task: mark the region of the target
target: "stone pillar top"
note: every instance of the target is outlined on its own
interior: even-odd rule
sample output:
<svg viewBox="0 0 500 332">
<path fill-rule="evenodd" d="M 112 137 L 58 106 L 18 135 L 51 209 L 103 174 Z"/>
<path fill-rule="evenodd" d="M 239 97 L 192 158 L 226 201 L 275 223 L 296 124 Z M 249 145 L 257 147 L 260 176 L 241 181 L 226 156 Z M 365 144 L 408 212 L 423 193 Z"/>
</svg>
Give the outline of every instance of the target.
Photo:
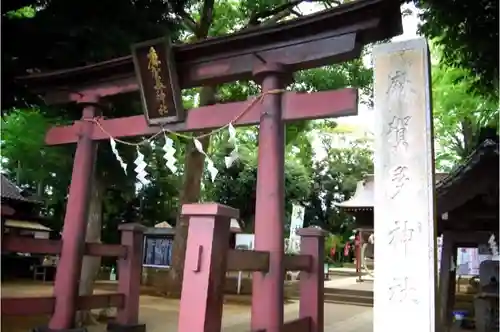
<svg viewBox="0 0 500 332">
<path fill-rule="evenodd" d="M 184 216 L 216 216 L 239 219 L 239 210 L 232 208 L 228 206 L 216 203 L 196 203 L 192 204 L 185 204 L 182 206 L 181 215 Z"/>
<path fill-rule="evenodd" d="M 119 225 L 118 228 L 119 231 L 128 231 L 139 232 L 143 232 L 148 228 L 143 225 L 139 223 L 134 222 L 132 223 L 124 223 Z"/>
</svg>

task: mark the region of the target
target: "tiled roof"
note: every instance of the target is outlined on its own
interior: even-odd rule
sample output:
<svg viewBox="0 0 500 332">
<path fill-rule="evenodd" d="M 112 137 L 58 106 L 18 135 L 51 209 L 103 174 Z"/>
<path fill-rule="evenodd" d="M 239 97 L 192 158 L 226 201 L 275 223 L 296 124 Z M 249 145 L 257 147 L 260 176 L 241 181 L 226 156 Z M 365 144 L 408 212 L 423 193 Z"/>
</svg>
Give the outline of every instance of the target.
<svg viewBox="0 0 500 332">
<path fill-rule="evenodd" d="M 443 196 L 452 188 L 453 184 L 457 182 L 481 162 L 489 158 L 493 158 L 494 160 L 498 160 L 499 148 L 498 142 L 491 139 L 486 139 L 470 154 L 466 161 L 456 168 L 444 178 L 438 182 L 436 188 L 438 197 Z"/>
<path fill-rule="evenodd" d="M 363 180 L 358 181 L 356 190 L 353 196 L 348 200 L 339 203 L 335 203 L 335 205 L 348 211 L 372 211 L 374 206 L 374 176 L 371 174 L 365 176 Z M 448 176 L 448 173 L 435 173 L 436 188 L 439 186 L 439 181 Z"/>
<path fill-rule="evenodd" d="M 435 185 L 438 202 L 453 191 L 461 180 L 466 177 L 469 172 L 483 162 L 490 162 L 494 160 L 498 161 L 499 149 L 499 145 L 496 140 L 487 138 L 474 150 L 464 162 L 449 173 L 435 173 L 436 186 Z M 359 181 L 354 195 L 349 200 L 339 203 L 335 205 L 346 210 L 357 211 L 372 210 L 374 205 L 374 179 L 372 175 L 368 175 L 361 181 Z"/>
<path fill-rule="evenodd" d="M 37 200 L 27 197 L 24 196 L 21 188 L 20 188 L 7 178 L 5 175 L 1 174 L 1 198 L 4 199 L 9 199 L 18 201 L 33 202 L 33 203 L 37 202 Z"/>
</svg>

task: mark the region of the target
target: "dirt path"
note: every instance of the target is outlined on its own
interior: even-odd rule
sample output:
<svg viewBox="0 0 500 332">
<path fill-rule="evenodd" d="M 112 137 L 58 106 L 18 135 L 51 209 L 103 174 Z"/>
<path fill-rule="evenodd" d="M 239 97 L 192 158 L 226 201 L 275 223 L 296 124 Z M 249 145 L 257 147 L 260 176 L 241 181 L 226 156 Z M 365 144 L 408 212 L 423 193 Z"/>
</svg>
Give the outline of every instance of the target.
<svg viewBox="0 0 500 332">
<path fill-rule="evenodd" d="M 177 325 L 179 301 L 150 295 L 142 295 L 140 299 L 140 322 L 146 323 L 148 332 L 173 332 L 177 330 Z M 341 331 L 346 332 L 372 332 L 372 308 L 325 303 L 325 332 Z M 251 310 L 249 305 L 224 304 L 223 327 L 222 332 L 242 332 L 250 330 L 250 318 Z M 47 296 L 52 294 L 52 284 L 15 284 L 2 286 L 2 297 L 17 296 Z M 24 332 L 34 327 L 46 324 L 48 317 L 2 317 L 2 331 L 15 332 Z M 285 321 L 292 320 L 298 317 L 299 305 L 297 301 L 285 305 Z M 89 332 L 105 332 L 105 325 L 87 327 Z M 96 293 L 104 293 L 110 291 L 97 289 Z M 340 284 L 347 284 L 347 282 L 340 282 Z"/>
</svg>

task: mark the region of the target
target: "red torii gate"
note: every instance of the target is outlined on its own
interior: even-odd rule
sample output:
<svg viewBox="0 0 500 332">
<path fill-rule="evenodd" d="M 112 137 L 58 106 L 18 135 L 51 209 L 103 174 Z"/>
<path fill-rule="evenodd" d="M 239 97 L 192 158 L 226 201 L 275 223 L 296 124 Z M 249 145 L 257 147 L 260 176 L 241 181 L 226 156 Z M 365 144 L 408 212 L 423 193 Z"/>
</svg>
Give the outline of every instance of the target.
<svg viewBox="0 0 500 332">
<path fill-rule="evenodd" d="M 363 45 L 399 34 L 402 30 L 399 2 L 391 0 L 364 0 L 278 25 L 187 45 L 174 46 L 173 50 L 180 86 L 184 88 L 203 85 L 212 85 L 244 79 L 254 79 L 261 84 L 263 94 L 284 89 L 292 72 L 359 57 Z M 255 228 L 257 252 L 246 260 L 250 266 L 238 268 L 265 271 L 253 273 L 252 331 L 280 332 L 283 327 L 283 282 L 285 269 L 298 268 L 308 273 L 301 279 L 310 291 L 301 292 L 301 301 L 313 309 L 303 311 L 305 316 L 288 326 L 318 332 L 323 330 L 322 277 L 321 244 L 306 245 L 307 256 L 287 257 L 283 254 L 284 186 L 284 122 L 302 119 L 324 118 L 357 114 L 357 93 L 355 88 L 306 94 L 290 92 L 265 95 L 261 103 L 257 103 L 236 122 L 235 126 L 260 124 Z M 44 96 L 49 103 L 78 102 L 84 107 L 82 119 L 69 126 L 50 128 L 45 141 L 50 145 L 77 143 L 72 178 L 64 223 L 62 253 L 57 272 L 54 290 L 55 306 L 48 330 L 61 331 L 72 327 L 78 299 L 77 286 L 80 273 L 85 238 L 88 197 L 97 141 L 109 138 L 108 134 L 118 138 L 155 134 L 162 128 L 148 125 L 144 115 L 104 120 L 97 117 L 95 108 L 101 98 L 139 90 L 130 56 L 88 66 L 50 73 L 35 74 L 20 79 Z M 179 326 L 186 331 L 194 326 L 204 331 L 219 331 L 223 288 L 210 291 L 210 287 L 221 286 L 211 278 L 222 276 L 211 265 L 207 267 L 200 263 L 203 242 L 209 249 L 209 257 L 228 249 L 216 246 L 214 241 L 219 235 L 206 233 L 207 229 L 197 225 L 224 220 L 237 214 L 234 210 L 216 205 L 183 206 L 183 213 L 198 221 L 190 223 L 190 231 L 200 235 L 190 237 L 186 259 L 194 260 L 190 266 L 186 263 L 186 272 L 200 273 L 208 283 L 197 299 L 186 298 L 183 293 Z M 175 131 L 194 131 L 224 126 L 230 122 L 247 106 L 248 102 L 233 103 L 200 107 L 187 112 L 185 121 L 163 125 L 167 129 Z M 127 283 L 128 288 L 120 290 L 128 294 L 134 294 L 125 305 L 127 309 L 120 312 L 128 317 L 117 321 L 123 326 L 113 326 L 117 332 L 127 324 L 137 328 L 139 284 Z M 201 302 L 205 303 L 187 318 L 181 313 L 186 301 Z M 217 266 L 222 267 L 238 261 L 230 257 L 227 263 L 224 258 Z M 311 230 L 303 230 L 303 236 L 322 236 Z M 265 268 L 256 267 L 255 261 L 263 257 Z M 215 226 L 211 229 L 223 232 L 224 226 Z"/>
</svg>

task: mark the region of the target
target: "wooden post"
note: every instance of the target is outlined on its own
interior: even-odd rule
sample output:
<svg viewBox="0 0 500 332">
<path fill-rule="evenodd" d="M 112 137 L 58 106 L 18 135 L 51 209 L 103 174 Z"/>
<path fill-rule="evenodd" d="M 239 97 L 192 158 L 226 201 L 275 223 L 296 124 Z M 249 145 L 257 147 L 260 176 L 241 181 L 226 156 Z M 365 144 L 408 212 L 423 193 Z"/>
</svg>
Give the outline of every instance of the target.
<svg viewBox="0 0 500 332">
<path fill-rule="evenodd" d="M 323 273 L 324 251 L 324 238 L 326 234 L 323 230 L 316 228 L 310 227 L 298 230 L 297 233 L 301 238 L 301 254 L 312 257 L 312 266 L 309 272 L 302 271 L 300 274 L 300 301 L 299 318 L 311 317 L 311 327 L 310 332 L 324 332 L 324 286 Z"/>
<path fill-rule="evenodd" d="M 363 237 L 363 232 L 360 228 L 358 231 L 357 241 L 356 252 L 356 266 L 358 277 L 356 281 L 357 282 L 363 282 L 363 259 L 362 255 Z"/>
<path fill-rule="evenodd" d="M 439 308 L 439 314 L 438 321 L 442 327 L 442 331 L 446 331 L 448 320 L 448 310 L 450 302 L 449 290 L 451 278 L 452 274 L 455 274 L 451 270 L 451 263 L 457 253 L 453 253 L 453 248 L 455 248 L 452 236 L 453 234 L 449 232 L 443 232 L 442 247 L 440 264 L 438 285 L 439 295 L 439 302 L 438 300 Z"/>
<path fill-rule="evenodd" d="M 374 332 L 395 332 L 403 331 L 434 332 L 436 328 L 435 318 L 436 254 L 436 234 L 434 186 L 434 169 L 431 102 L 428 46 L 424 38 L 381 45 L 374 47 L 374 74 L 375 108 L 379 113 L 376 121 L 375 168 L 375 196 L 374 225 L 376 237 L 375 254 L 377 261 L 375 269 L 374 303 Z"/>
<path fill-rule="evenodd" d="M 75 154 L 72 175 L 63 227 L 61 255 L 57 269 L 54 290 L 54 295 L 56 299 L 54 311 L 49 323 L 49 329 L 56 330 L 70 329 L 74 324 L 79 281 L 84 251 L 91 180 L 96 152 L 96 141 L 92 141 L 92 133 L 94 129 L 94 124 L 84 119 L 92 119 L 95 114 L 95 106 L 86 106 L 83 111 L 83 120 L 79 126 L 79 137 Z M 97 102 L 96 98 L 91 97 L 81 101 L 88 102 Z"/>
<path fill-rule="evenodd" d="M 178 328 L 178 332 L 210 332 L 221 331 L 224 289 L 227 261 L 227 254 L 229 247 L 230 222 L 231 218 L 239 218 L 239 211 L 226 206 L 214 203 L 208 204 L 188 204 L 182 206 L 182 215 L 189 218 L 189 227 L 180 307 Z"/>
<path fill-rule="evenodd" d="M 457 262 L 458 254 L 457 256 L 458 246 L 454 243 L 452 247 L 452 261 L 455 268 L 449 271 L 450 276 L 449 277 L 449 282 L 447 296 L 447 300 L 445 310 L 444 322 L 441 323 L 446 327 L 450 327 L 453 322 L 453 310 L 455 303 L 456 296 L 457 276 Z"/>
<path fill-rule="evenodd" d="M 123 307 L 118 309 L 117 313 L 116 322 L 108 324 L 107 331 L 120 332 L 118 331 L 142 332 L 146 332 L 146 325 L 138 323 L 139 313 L 139 308 L 140 286 L 142 263 L 143 251 L 143 235 L 146 227 L 136 223 L 127 223 L 119 226 L 118 229 L 122 232 L 121 237 L 121 244 L 127 247 L 127 256 L 118 260 L 118 292 L 125 295 L 125 302 Z"/>
<path fill-rule="evenodd" d="M 277 332 L 281 331 L 284 315 L 283 299 L 284 295 L 284 268 L 283 264 L 284 246 L 284 175 L 284 124 L 282 120 L 282 94 L 272 94 L 265 97 L 262 103 L 263 111 L 260 116 L 258 162 L 256 194 L 255 231 L 255 249 L 270 252 L 270 264 L 268 273 L 255 272 L 253 276 L 252 293 L 252 310 L 251 329 L 258 331 Z M 288 76 L 283 65 L 268 63 L 254 70 L 255 77 L 261 83 L 263 92 L 279 89 L 283 89 L 286 85 Z"/>
</svg>

